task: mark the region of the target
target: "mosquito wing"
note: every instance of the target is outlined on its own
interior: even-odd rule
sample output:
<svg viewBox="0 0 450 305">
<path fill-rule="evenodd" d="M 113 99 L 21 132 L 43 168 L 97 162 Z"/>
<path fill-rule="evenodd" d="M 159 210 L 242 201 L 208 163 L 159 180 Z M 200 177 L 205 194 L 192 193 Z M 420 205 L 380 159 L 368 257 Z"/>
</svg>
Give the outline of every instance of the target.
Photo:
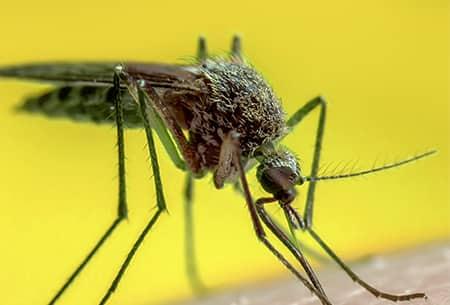
<svg viewBox="0 0 450 305">
<path fill-rule="evenodd" d="M 75 62 L 71 63 L 59 62 L 49 62 L 47 63 L 36 63 L 12 66 L 0 68 L 0 77 L 5 77 L 55 83 L 63 83 L 67 85 L 111 86 L 113 82 L 114 69 L 119 65 L 124 66 L 124 71 L 130 75 L 133 79 L 144 79 L 156 88 L 163 88 L 180 89 L 192 91 L 201 91 L 201 89 L 196 81 L 200 76 L 195 66 L 173 65 L 168 64 L 128 62 L 123 63 L 117 62 Z"/>
<path fill-rule="evenodd" d="M 47 63 L 36 63 L 22 65 L 18 65 L 0 68 L 0 77 L 7 77 L 39 81 L 54 82 L 59 82 L 75 84 L 99 85 L 99 86 L 112 84 L 114 68 L 118 63 L 109 62 L 99 63 L 81 63 L 83 62 L 76 63 L 51 62 Z"/>
</svg>

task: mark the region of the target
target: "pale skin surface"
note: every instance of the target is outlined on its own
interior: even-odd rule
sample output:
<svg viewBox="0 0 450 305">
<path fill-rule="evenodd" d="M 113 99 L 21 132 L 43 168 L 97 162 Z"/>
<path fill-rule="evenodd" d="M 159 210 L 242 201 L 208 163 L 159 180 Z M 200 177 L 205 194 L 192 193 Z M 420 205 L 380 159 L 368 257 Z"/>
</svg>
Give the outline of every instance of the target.
<svg viewBox="0 0 450 305">
<path fill-rule="evenodd" d="M 350 280 L 341 269 L 330 263 L 319 270 L 318 275 L 333 305 L 387 305 L 391 304 L 420 305 L 450 305 L 450 243 L 434 244 L 423 246 L 393 254 L 376 256 L 361 262 L 351 264 L 354 271 L 370 283 L 382 290 L 401 293 L 412 292 L 426 292 L 428 299 L 419 299 L 403 302 L 392 302 L 382 299 L 377 299 L 363 288 Z M 285 279 L 212 295 L 195 301 L 176 303 L 176 305 L 319 305 L 320 301 L 306 289 L 294 278 Z"/>
</svg>

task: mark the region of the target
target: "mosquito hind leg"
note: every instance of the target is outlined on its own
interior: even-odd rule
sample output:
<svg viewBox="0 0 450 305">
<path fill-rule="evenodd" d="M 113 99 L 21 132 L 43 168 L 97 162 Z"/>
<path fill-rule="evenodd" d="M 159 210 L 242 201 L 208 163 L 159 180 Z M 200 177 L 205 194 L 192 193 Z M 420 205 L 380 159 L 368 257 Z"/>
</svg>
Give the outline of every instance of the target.
<svg viewBox="0 0 450 305">
<path fill-rule="evenodd" d="M 383 292 L 375 288 L 363 280 L 346 265 L 334 252 L 322 239 L 312 228 L 308 228 L 307 230 L 312 237 L 329 256 L 344 270 L 353 281 L 357 283 L 368 291 L 376 297 L 379 298 L 383 298 L 394 302 L 401 301 L 408 301 L 413 299 L 420 298 L 426 299 L 428 297 L 423 293 L 415 293 L 399 295 L 392 294 Z"/>
<path fill-rule="evenodd" d="M 101 305 L 105 304 L 117 288 L 124 274 L 130 263 L 146 236 L 155 224 L 162 213 L 167 210 L 165 201 L 157 156 L 151 126 L 145 114 L 148 106 L 142 89 L 139 85 L 138 93 L 139 108 L 144 124 L 151 161 L 156 192 L 157 204 L 157 209 L 143 230 L 140 234 L 127 255 L 109 288 L 103 297 L 99 304 Z"/>
<path fill-rule="evenodd" d="M 116 120 L 117 137 L 118 159 L 119 194 L 118 199 L 118 204 L 117 217 L 88 254 L 53 297 L 48 304 L 51 305 L 55 304 L 56 302 L 73 282 L 101 247 L 112 234 L 122 221 L 127 218 L 126 186 L 125 171 L 125 157 L 124 134 L 123 106 L 121 102 L 120 87 L 120 81 L 118 76 L 115 72 L 114 77 L 114 85 L 112 89 L 114 92 L 114 102 L 116 115 L 115 122 Z"/>
<path fill-rule="evenodd" d="M 298 124 L 313 110 L 318 107 L 320 107 L 320 111 L 318 125 L 316 133 L 313 160 L 310 175 L 313 178 L 317 176 L 319 168 L 319 164 L 324 132 L 326 117 L 326 102 L 323 98 L 319 96 L 308 102 L 292 115 L 286 123 L 288 127 L 293 128 Z M 313 215 L 314 198 L 317 180 L 311 179 L 309 184 L 304 214 L 306 229 L 312 227 Z"/>
</svg>

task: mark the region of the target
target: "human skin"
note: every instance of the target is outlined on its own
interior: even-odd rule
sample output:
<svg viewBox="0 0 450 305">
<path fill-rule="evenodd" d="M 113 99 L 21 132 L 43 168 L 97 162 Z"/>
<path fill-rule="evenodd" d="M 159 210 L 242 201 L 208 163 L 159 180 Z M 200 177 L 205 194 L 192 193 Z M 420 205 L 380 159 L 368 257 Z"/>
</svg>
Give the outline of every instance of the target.
<svg viewBox="0 0 450 305">
<path fill-rule="evenodd" d="M 450 305 L 450 243 L 446 243 L 427 245 L 399 253 L 381 256 L 375 256 L 368 259 L 351 265 L 353 270 L 369 283 L 381 290 L 393 293 L 425 292 L 428 298 L 396 303 L 375 297 L 357 284 L 352 282 L 341 269 L 330 264 L 318 271 L 319 277 L 333 305 L 388 305 L 393 304 L 404 305 Z M 213 295 L 193 301 L 179 304 L 180 305 L 320 305 L 319 300 L 293 278 L 273 282 Z"/>
</svg>

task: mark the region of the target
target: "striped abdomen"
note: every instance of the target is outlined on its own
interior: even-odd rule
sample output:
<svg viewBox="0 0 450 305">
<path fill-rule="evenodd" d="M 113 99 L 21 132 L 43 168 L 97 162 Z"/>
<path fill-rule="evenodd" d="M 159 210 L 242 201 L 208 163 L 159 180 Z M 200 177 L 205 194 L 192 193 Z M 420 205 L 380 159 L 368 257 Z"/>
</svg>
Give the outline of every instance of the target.
<svg viewBox="0 0 450 305">
<path fill-rule="evenodd" d="M 54 89 L 40 95 L 27 98 L 23 104 L 18 109 L 23 111 L 43 114 L 50 117 L 62 117 L 71 119 L 77 121 L 84 121 L 98 123 L 114 123 L 115 119 L 114 102 L 113 87 L 80 86 L 67 86 Z M 123 103 L 125 126 L 130 128 L 142 126 L 141 119 L 135 102 L 124 88 L 121 92 L 122 103 Z"/>
</svg>

